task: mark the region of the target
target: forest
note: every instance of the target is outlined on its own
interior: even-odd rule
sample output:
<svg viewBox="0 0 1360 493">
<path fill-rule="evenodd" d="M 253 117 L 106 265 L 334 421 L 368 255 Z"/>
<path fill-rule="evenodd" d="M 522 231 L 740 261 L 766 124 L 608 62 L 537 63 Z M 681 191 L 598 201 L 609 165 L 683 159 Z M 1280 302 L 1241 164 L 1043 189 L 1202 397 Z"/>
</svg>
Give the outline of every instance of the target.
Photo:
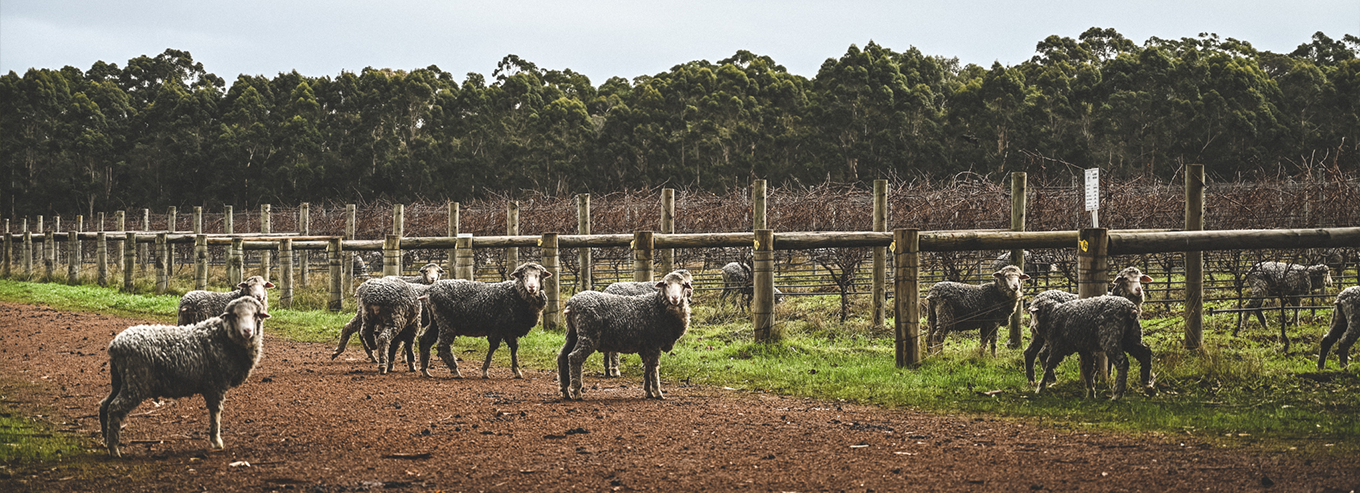
<svg viewBox="0 0 1360 493">
<path fill-rule="evenodd" d="M 1011 171 L 1027 171 L 1036 182 L 1066 182 L 1083 168 L 1098 167 L 1109 177 L 1169 177 L 1186 164 L 1203 163 L 1211 179 L 1287 178 L 1320 170 L 1344 181 L 1360 173 L 1360 38 L 1347 34 L 1336 40 L 1320 32 L 1288 54 L 1254 50 L 1249 42 L 1205 33 L 1195 38 L 1130 40 L 1112 29 L 1092 28 L 1074 38 L 1053 35 L 1037 43 L 1033 58 L 1014 66 L 961 64 L 958 59 L 866 43 L 824 62 L 813 79 L 790 73 L 773 59 L 743 50 L 716 62 L 690 60 L 658 74 L 593 82 L 570 69 L 546 69 L 513 54 L 505 56 L 489 76 L 468 72 L 461 82 L 435 65 L 414 69 L 368 68 L 331 77 L 239 75 L 229 83 L 180 50 L 88 67 L 36 68 L 0 76 L 0 213 L 10 218 L 39 214 L 85 214 L 116 209 L 235 205 L 466 200 L 531 192 L 549 196 L 667 186 L 722 194 L 762 177 L 777 186 L 942 179 L 967 172 L 998 183 Z"/>
</svg>

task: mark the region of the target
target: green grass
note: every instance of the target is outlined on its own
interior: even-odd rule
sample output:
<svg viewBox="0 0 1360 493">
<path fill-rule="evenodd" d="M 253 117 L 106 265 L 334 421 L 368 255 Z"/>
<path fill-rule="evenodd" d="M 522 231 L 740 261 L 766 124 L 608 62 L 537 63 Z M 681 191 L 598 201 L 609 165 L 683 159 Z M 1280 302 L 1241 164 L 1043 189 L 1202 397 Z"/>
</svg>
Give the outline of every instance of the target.
<svg viewBox="0 0 1360 493">
<path fill-rule="evenodd" d="M 1153 348 L 1159 393 L 1149 397 L 1138 390 L 1136 362 L 1130 364 L 1130 389 L 1122 400 L 1085 399 L 1073 356 L 1058 368 L 1058 383 L 1039 395 L 1024 378 L 1021 350 L 1000 348 L 996 357 L 978 355 L 976 335 L 952 334 L 941 354 L 928 357 L 917 369 L 895 369 L 891 327 L 874 327 L 858 315 L 839 321 L 839 296 L 792 296 L 775 310 L 782 339 L 774 343 L 754 343 L 748 318 L 732 306 L 718 307 L 716 293 L 700 293 L 689 333 L 663 361 L 662 376 L 667 386 L 694 384 L 921 410 L 942 414 L 983 415 L 1037 421 L 1054 427 L 1189 437 L 1225 445 L 1354 452 L 1360 442 L 1360 364 L 1339 372 L 1332 357 L 1328 371 L 1316 371 L 1316 349 L 1331 313 L 1320 310 L 1315 318 L 1305 311 L 1289 332 L 1294 344 L 1289 354 L 1279 353 L 1278 324 L 1268 331 L 1253 322 L 1234 338 L 1235 314 L 1206 317 L 1203 348 L 1191 352 L 1183 349 L 1183 329 L 1177 305 L 1151 311 L 1144 323 L 1147 343 Z M 66 310 L 94 311 L 172 321 L 176 296 L 128 295 L 104 288 L 0 281 L 0 300 L 43 304 Z M 274 308 L 269 331 L 296 340 L 331 343 L 353 311 L 287 310 Z M 553 369 L 562 334 L 535 330 L 521 341 L 520 357 L 525 367 Z M 485 339 L 460 338 L 455 348 L 479 362 L 486 349 Z M 640 362 L 634 355 L 624 357 L 624 379 L 641 380 Z M 588 361 L 587 379 L 601 367 L 598 353 Z M 508 366 L 509 352 L 503 349 L 496 354 L 497 366 Z M 862 301 L 852 307 L 855 315 L 869 312 Z"/>
</svg>

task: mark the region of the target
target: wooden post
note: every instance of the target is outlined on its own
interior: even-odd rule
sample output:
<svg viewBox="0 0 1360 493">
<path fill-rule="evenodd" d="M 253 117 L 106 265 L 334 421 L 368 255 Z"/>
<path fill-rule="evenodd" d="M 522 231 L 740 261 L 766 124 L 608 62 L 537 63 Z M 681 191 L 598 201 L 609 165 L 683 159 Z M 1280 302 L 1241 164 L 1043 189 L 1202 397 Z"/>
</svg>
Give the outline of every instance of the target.
<svg viewBox="0 0 1360 493">
<path fill-rule="evenodd" d="M 234 208 L 230 205 L 224 205 L 224 219 L 223 234 L 234 234 Z"/>
<path fill-rule="evenodd" d="M 338 312 L 342 310 L 343 289 L 343 256 L 341 238 L 334 237 L 328 240 L 327 250 L 329 261 L 329 293 L 328 310 L 334 312 Z"/>
<path fill-rule="evenodd" d="M 207 290 L 208 268 L 208 252 L 207 235 L 200 233 L 195 236 L 194 254 L 195 256 L 195 290 Z"/>
<path fill-rule="evenodd" d="M 768 229 L 766 215 L 766 202 L 767 196 L 766 181 L 763 179 L 758 179 L 753 181 L 751 194 L 752 206 L 753 231 L 765 229 Z"/>
<path fill-rule="evenodd" d="M 121 268 L 125 247 L 125 243 L 120 234 L 114 237 L 111 253 L 114 259 L 113 263 Z M 114 231 L 120 232 L 126 232 L 126 212 L 121 210 L 114 213 Z"/>
<path fill-rule="evenodd" d="M 389 276 L 400 275 L 400 259 L 401 255 L 400 244 L 401 236 L 397 235 L 388 235 L 384 241 L 383 252 L 384 261 L 383 266 L 383 276 Z"/>
<path fill-rule="evenodd" d="M 1202 345 L 1203 303 L 1203 255 L 1201 251 L 1188 251 L 1183 253 L 1185 273 L 1185 337 L 1184 344 L 1186 349 L 1192 350 L 1199 349 Z M 1200 164 L 1192 164 L 1187 167 L 1185 179 L 1185 210 L 1184 231 L 1202 231 L 1204 227 L 1205 185 L 1204 166 Z"/>
<path fill-rule="evenodd" d="M 1088 298 L 1104 295 L 1109 284 L 1108 243 L 1108 230 L 1099 228 L 1089 228 L 1080 230 L 1077 254 L 1078 292 L 1079 298 Z M 1106 373 L 1107 357 L 1102 353 L 1095 356 L 1093 364 L 1098 378 L 1102 378 Z M 1086 376 L 1083 372 L 1083 382 Z"/>
<path fill-rule="evenodd" d="M 203 211 L 202 206 L 193 206 L 193 234 L 197 235 L 199 234 L 203 234 Z"/>
<path fill-rule="evenodd" d="M 1013 172 L 1011 176 L 1011 231 L 1025 231 L 1026 227 L 1027 195 L 1027 174 L 1023 172 Z M 1024 306 L 1022 301 L 1021 307 L 1012 314 L 1008 325 L 1009 331 L 1006 346 L 1011 349 L 1019 348 L 1022 344 L 1022 319 Z M 1024 271 L 1026 267 L 1026 260 L 1023 247 L 1011 250 L 1011 263 Z"/>
<path fill-rule="evenodd" d="M 4 237 L 3 260 L 3 276 L 9 279 L 12 275 L 13 249 L 13 234 L 7 231 L 6 232 Z"/>
<path fill-rule="evenodd" d="M 649 231 L 639 231 L 634 233 L 634 239 L 632 243 L 634 262 L 634 281 L 639 282 L 648 282 L 653 280 L 653 257 L 654 251 L 653 232 Z"/>
<path fill-rule="evenodd" d="M 79 243 L 77 231 L 73 230 L 68 233 L 66 250 L 68 265 L 68 285 L 79 285 L 79 280 L 80 258 L 78 248 Z"/>
<path fill-rule="evenodd" d="M 228 277 L 229 285 L 234 287 L 243 282 L 245 269 L 244 265 L 245 259 L 243 244 L 243 238 L 232 238 L 231 250 L 228 262 L 229 273 Z"/>
<path fill-rule="evenodd" d="M 876 327 L 884 327 L 886 314 L 886 286 L 887 272 L 886 259 L 887 251 L 886 247 L 872 247 L 872 271 L 871 299 L 872 325 Z M 887 202 L 888 186 L 887 180 L 878 179 L 874 181 L 873 198 L 873 232 L 887 232 L 888 208 Z"/>
<path fill-rule="evenodd" d="M 152 254 L 150 251 L 151 245 L 146 241 L 141 243 L 137 243 L 138 255 L 142 274 L 147 273 L 152 260 Z M 149 209 L 143 208 L 142 221 L 143 232 L 149 234 L 151 230 L 150 227 L 150 216 Z"/>
<path fill-rule="evenodd" d="M 82 266 L 83 260 L 83 244 L 76 235 L 75 240 L 71 242 L 73 247 L 67 249 L 68 255 L 74 257 L 75 273 L 75 279 L 71 282 L 75 285 L 79 284 L 78 276 Z M 76 226 L 73 231 L 78 233 L 85 231 L 84 219 L 83 215 L 76 215 Z"/>
<path fill-rule="evenodd" d="M 272 232 L 271 217 L 271 204 L 261 204 L 260 209 L 260 233 L 267 235 Z M 271 281 L 271 252 L 268 250 L 261 250 L 261 276 L 267 282 Z"/>
<path fill-rule="evenodd" d="M 508 201 L 506 210 L 507 236 L 517 236 L 519 233 L 519 201 Z M 516 247 L 508 247 L 505 254 L 506 271 L 511 273 L 519 264 L 519 249 Z"/>
<path fill-rule="evenodd" d="M 579 266 L 579 288 L 583 291 L 593 290 L 593 269 L 592 250 L 588 247 L 578 248 Z M 591 235 L 590 193 L 576 195 L 576 202 L 578 221 L 578 235 Z"/>
<path fill-rule="evenodd" d="M 662 190 L 660 224 L 660 233 L 667 234 L 671 234 L 675 233 L 675 211 L 674 194 L 675 190 L 672 188 L 666 188 Z M 664 275 L 675 270 L 674 253 L 675 249 L 664 249 L 659 252 L 660 256 L 659 260 L 660 272 Z"/>
<path fill-rule="evenodd" d="M 45 276 L 46 274 L 45 282 L 51 282 L 55 279 L 56 249 L 56 244 L 55 237 L 57 233 L 55 229 L 49 232 L 44 235 L 44 247 L 45 251 L 44 256 Z"/>
<path fill-rule="evenodd" d="M 175 256 L 176 245 L 166 243 L 166 253 L 164 261 L 169 276 L 173 276 L 175 268 Z M 167 231 L 172 234 L 177 231 L 177 208 L 174 206 L 169 206 L 167 214 Z"/>
<path fill-rule="evenodd" d="M 393 210 L 393 222 L 392 235 L 395 235 L 399 244 L 400 238 L 404 236 L 404 204 L 395 204 Z M 401 264 L 402 258 L 400 250 L 398 248 L 395 257 L 389 257 L 385 250 L 384 259 L 384 275 L 401 275 L 403 269 Z"/>
<path fill-rule="evenodd" d="M 297 264 L 299 268 L 299 279 L 300 285 L 304 288 L 308 285 L 309 277 L 309 268 L 310 252 L 307 250 L 300 250 L 296 252 L 298 260 Z M 302 236 L 310 236 L 310 212 L 309 203 L 305 203 L 300 204 L 299 213 L 299 231 Z"/>
<path fill-rule="evenodd" d="M 460 231 L 460 202 L 448 201 L 447 206 L 448 216 L 447 237 L 456 239 Z M 450 273 L 456 273 L 456 262 L 457 250 L 455 241 L 455 248 L 446 249 L 446 270 Z"/>
<path fill-rule="evenodd" d="M 97 282 L 102 287 L 107 287 L 109 282 L 109 274 L 110 276 L 108 257 L 107 233 L 102 231 L 97 234 L 96 244 L 97 252 Z"/>
<path fill-rule="evenodd" d="M 457 279 L 476 280 L 475 273 L 475 260 L 473 248 L 473 238 L 471 234 L 461 232 L 456 241 L 456 267 L 454 274 Z"/>
<path fill-rule="evenodd" d="M 754 340 L 758 342 L 773 342 L 779 340 L 780 335 L 776 330 L 774 322 L 773 264 L 773 231 L 768 229 L 754 230 L 755 239 L 754 243 L 752 275 L 753 285 L 753 296 L 751 305 L 752 319 L 754 330 Z"/>
<path fill-rule="evenodd" d="M 169 247 L 166 232 L 160 232 L 156 234 L 155 245 L 155 261 L 156 293 L 163 294 L 167 291 L 169 274 L 168 272 L 170 265 L 168 261 L 169 253 Z"/>
<path fill-rule="evenodd" d="M 920 266 L 919 229 L 898 229 L 894 231 L 893 249 L 895 269 L 894 278 L 895 300 L 895 339 L 896 367 L 901 368 L 918 366 L 922 358 L 922 347 L 920 343 L 920 307 L 919 270 Z"/>
<path fill-rule="evenodd" d="M 293 253 L 292 238 L 282 238 L 279 242 L 280 276 L 280 307 L 287 309 L 292 309 L 294 289 Z"/>
<path fill-rule="evenodd" d="M 557 233 L 544 233 L 540 241 L 542 265 L 550 275 L 543 282 L 543 288 L 546 299 L 546 304 L 544 308 L 542 324 L 545 331 L 557 331 L 561 329 L 560 273 L 559 260 L 558 237 Z"/>
<path fill-rule="evenodd" d="M 25 228 L 22 247 L 23 248 L 22 259 L 23 272 L 25 281 L 31 280 L 33 275 L 33 263 L 34 251 L 32 237 L 32 233 Z"/>
<path fill-rule="evenodd" d="M 134 288 L 133 281 L 135 266 L 137 258 L 136 237 L 136 232 L 124 232 L 127 249 L 124 251 L 123 264 L 123 291 L 128 292 L 132 292 Z"/>
<path fill-rule="evenodd" d="M 352 241 L 356 239 L 356 223 L 357 209 L 355 204 L 346 204 L 346 211 L 345 240 Z M 342 267 L 345 273 L 343 281 L 346 290 L 349 291 L 353 285 L 353 260 L 348 258 L 344 260 Z"/>
</svg>

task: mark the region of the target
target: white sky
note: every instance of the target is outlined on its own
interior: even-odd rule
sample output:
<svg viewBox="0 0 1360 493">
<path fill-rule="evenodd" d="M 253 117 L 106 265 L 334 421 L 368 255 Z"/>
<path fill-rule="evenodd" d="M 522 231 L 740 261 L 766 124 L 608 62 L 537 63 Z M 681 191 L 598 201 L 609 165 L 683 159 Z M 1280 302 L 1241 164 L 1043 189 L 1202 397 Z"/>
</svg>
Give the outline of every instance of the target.
<svg viewBox="0 0 1360 493">
<path fill-rule="evenodd" d="M 1062 1 L 1039 2 L 1003 0 L 905 1 L 572 1 L 300 0 L 210 0 L 150 1 L 0 0 L 0 74 L 69 65 L 85 70 L 98 60 L 125 66 L 129 58 L 158 55 L 168 47 L 187 51 L 209 71 L 231 82 L 240 74 L 271 76 L 295 70 L 306 76 L 335 76 L 343 70 L 357 72 L 366 67 L 412 69 L 436 65 L 461 80 L 468 71 L 490 76 L 499 60 L 512 53 L 545 69 L 570 69 L 587 75 L 596 86 L 613 76 L 653 75 L 690 60 L 720 61 L 743 49 L 770 57 L 793 73 L 812 78 L 824 60 L 841 56 L 852 43 L 861 47 L 871 40 L 899 52 L 915 46 L 925 54 L 959 58 L 963 63 L 1015 65 L 1033 56 L 1035 45 L 1050 34 L 1074 38 L 1090 27 L 1111 27 L 1141 46 L 1151 36 L 1174 39 L 1211 32 L 1249 42 L 1259 50 L 1288 53 L 1319 30 L 1338 41 L 1345 34 L 1360 34 L 1360 0 Z"/>
</svg>

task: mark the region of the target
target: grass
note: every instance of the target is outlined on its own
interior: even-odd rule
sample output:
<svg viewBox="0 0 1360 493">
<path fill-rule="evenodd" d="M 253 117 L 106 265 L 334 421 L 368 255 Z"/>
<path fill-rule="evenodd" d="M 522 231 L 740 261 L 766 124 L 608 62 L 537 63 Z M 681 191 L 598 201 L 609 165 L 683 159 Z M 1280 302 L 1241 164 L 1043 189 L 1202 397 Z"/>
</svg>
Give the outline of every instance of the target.
<svg viewBox="0 0 1360 493">
<path fill-rule="evenodd" d="M 1183 329 L 1177 305 L 1150 311 L 1144 321 L 1146 342 L 1153 348 L 1159 393 L 1151 397 L 1138 391 L 1136 363 L 1131 363 L 1130 389 L 1121 401 L 1084 398 L 1073 356 L 1058 368 L 1058 383 L 1042 394 L 1035 394 L 1023 375 L 1021 350 L 1000 348 L 996 357 L 978 355 L 976 335 L 952 334 L 941 354 L 928 357 L 918 369 L 895 368 L 891 327 L 875 327 L 857 315 L 841 323 L 839 295 L 790 297 L 775 310 L 782 339 L 773 343 L 753 342 L 748 318 L 731 306 L 718 306 L 715 292 L 698 293 L 690 332 L 662 362 L 664 385 L 695 384 L 862 403 L 894 408 L 907 407 L 940 414 L 985 415 L 1037 421 L 1053 427 L 1186 437 L 1222 445 L 1353 453 L 1360 445 L 1360 364 L 1339 372 L 1333 357 L 1327 371 L 1316 371 L 1316 348 L 1329 320 L 1330 312 L 1302 313 L 1299 325 L 1290 327 L 1291 353 L 1280 354 L 1275 324 L 1269 332 L 1253 322 L 1234 338 L 1235 315 L 1206 316 L 1203 348 L 1192 351 L 1183 349 Z M 99 312 L 164 321 L 173 320 L 176 295 L 124 294 L 108 288 L 0 281 L 0 300 L 42 304 L 65 310 Z M 270 332 L 296 340 L 331 343 L 352 313 L 352 307 L 338 313 L 314 309 L 324 296 L 314 294 L 310 306 L 295 310 L 271 308 Z M 526 367 L 555 368 L 555 357 L 563 341 L 560 333 L 535 330 L 521 341 L 520 359 Z M 486 350 L 485 339 L 460 338 L 456 349 L 478 355 Z M 636 356 L 624 357 L 624 379 L 642 379 Z M 496 365 L 508 366 L 509 353 L 503 349 L 496 354 Z M 852 309 L 860 315 L 869 312 L 862 298 Z M 587 362 L 589 369 L 602 367 L 598 353 Z M 13 450 L 0 450 L 0 458 L 8 459 Z M 39 457 L 36 452 L 22 452 L 22 457 Z"/>
</svg>

